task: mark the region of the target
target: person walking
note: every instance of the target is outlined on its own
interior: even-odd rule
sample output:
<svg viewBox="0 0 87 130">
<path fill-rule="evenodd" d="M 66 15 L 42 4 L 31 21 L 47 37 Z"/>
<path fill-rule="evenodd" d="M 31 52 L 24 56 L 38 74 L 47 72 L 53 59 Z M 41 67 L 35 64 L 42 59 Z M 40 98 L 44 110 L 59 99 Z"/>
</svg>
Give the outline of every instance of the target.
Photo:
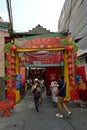
<svg viewBox="0 0 87 130">
<path fill-rule="evenodd" d="M 57 90 L 57 83 L 54 79 L 53 81 L 52 79 L 50 87 L 51 91 L 52 102 L 54 106 L 57 106 L 57 100 L 58 102 L 56 95 L 55 97 L 55 93 Z"/>
<path fill-rule="evenodd" d="M 64 103 L 64 99 L 66 95 L 66 84 L 64 80 L 64 76 L 60 76 L 59 81 L 57 86 L 58 86 L 59 93 L 58 96 L 58 105 L 57 103 L 58 113 L 55 115 L 58 117 L 63 118 L 62 110 L 64 107 L 65 110 L 68 114 L 69 117 L 72 113 L 68 110 L 68 109 L 66 105 Z"/>
<path fill-rule="evenodd" d="M 38 113 L 39 111 L 38 104 L 39 106 L 38 101 L 39 103 L 39 99 L 41 96 L 41 88 L 39 82 L 39 81 L 36 77 L 34 80 L 34 83 L 31 89 L 31 93 L 33 93 L 34 100 L 35 106 L 35 111 L 36 109 L 35 113 Z"/>
</svg>

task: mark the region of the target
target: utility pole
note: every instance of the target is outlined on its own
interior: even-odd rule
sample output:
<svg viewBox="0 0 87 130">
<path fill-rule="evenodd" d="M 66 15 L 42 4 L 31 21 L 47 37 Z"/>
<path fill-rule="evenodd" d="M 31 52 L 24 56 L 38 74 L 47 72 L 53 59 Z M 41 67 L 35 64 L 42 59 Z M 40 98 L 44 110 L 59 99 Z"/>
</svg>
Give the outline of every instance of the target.
<svg viewBox="0 0 87 130">
<path fill-rule="evenodd" d="M 13 25 L 13 20 L 12 13 L 11 0 L 6 0 L 7 9 L 9 18 L 9 32 L 12 44 L 13 42 L 14 44 L 14 38 Z"/>
</svg>

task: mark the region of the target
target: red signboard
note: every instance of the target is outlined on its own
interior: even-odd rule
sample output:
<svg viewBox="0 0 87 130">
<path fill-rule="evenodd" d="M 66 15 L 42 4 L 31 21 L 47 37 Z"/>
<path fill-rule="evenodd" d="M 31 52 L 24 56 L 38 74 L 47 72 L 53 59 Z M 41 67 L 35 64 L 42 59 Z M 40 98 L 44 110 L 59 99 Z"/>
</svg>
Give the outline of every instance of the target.
<svg viewBox="0 0 87 130">
<path fill-rule="evenodd" d="M 27 64 L 57 64 L 64 60 L 63 52 L 61 51 L 53 51 L 55 52 L 51 51 L 46 54 L 31 53 L 24 54 L 26 55 L 23 54 L 22 56 L 21 54 L 20 56 L 20 63 L 24 63 L 23 62 Z M 24 57 L 23 59 L 23 55 L 24 55 Z"/>
</svg>

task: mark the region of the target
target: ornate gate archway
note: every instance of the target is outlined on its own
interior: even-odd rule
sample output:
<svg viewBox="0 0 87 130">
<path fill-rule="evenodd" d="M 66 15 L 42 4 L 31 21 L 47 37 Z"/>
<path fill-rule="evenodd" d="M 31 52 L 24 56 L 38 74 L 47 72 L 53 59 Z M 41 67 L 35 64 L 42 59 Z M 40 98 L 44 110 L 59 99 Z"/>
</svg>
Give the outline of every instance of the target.
<svg viewBox="0 0 87 130">
<path fill-rule="evenodd" d="M 64 75 L 67 89 L 66 94 L 66 100 L 70 100 L 70 85 L 71 87 L 74 83 L 75 85 L 75 70 L 77 62 L 77 56 L 78 46 L 74 41 L 73 42 L 71 37 L 66 37 L 58 33 L 56 33 L 54 34 L 40 35 L 36 36 L 32 36 L 24 37 L 19 39 L 15 39 L 15 43 L 14 45 L 10 43 L 6 45 L 4 49 L 6 54 L 6 62 L 5 60 L 6 73 L 4 77 L 4 78 L 6 81 L 7 90 L 9 88 L 14 88 L 15 90 L 14 94 L 15 93 L 19 92 L 21 90 L 16 90 L 16 80 L 14 80 L 16 76 L 16 74 L 20 74 L 20 61 L 22 65 L 25 63 L 25 59 L 27 64 L 29 64 L 29 60 L 28 62 L 25 57 L 22 54 L 27 53 L 25 54 L 30 53 L 28 54 L 36 53 L 37 57 L 38 57 L 40 52 L 48 52 L 44 55 L 46 55 L 46 59 L 48 54 L 49 53 L 56 52 L 56 54 L 55 56 L 51 55 L 51 62 L 49 61 L 50 66 L 51 64 L 58 65 L 58 62 L 60 63 L 62 61 L 64 68 Z M 17 103 L 20 99 L 20 93 L 18 97 L 16 93 L 16 101 Z M 58 55 L 62 55 L 62 59 L 56 58 L 60 56 Z M 40 62 L 39 66 L 40 65 L 44 65 L 45 64 Z M 46 66 L 47 65 L 47 61 L 45 61 Z M 21 52 L 21 56 L 19 56 L 19 55 Z M 28 58 L 32 59 L 33 60 L 31 57 Z M 21 62 L 20 60 L 21 57 Z M 36 60 L 38 59 L 33 59 Z M 57 62 L 55 62 L 56 60 Z M 32 63 L 33 65 L 33 62 Z"/>
</svg>

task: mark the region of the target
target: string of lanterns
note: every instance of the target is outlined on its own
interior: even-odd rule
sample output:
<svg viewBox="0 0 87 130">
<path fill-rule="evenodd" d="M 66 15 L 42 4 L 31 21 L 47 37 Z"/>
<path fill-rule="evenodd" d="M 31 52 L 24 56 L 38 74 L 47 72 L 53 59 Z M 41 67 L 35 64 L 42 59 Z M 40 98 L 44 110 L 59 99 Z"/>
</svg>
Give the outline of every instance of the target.
<svg viewBox="0 0 87 130">
<path fill-rule="evenodd" d="M 6 56 L 6 60 L 5 65 L 6 69 L 6 73 L 4 77 L 4 78 L 6 81 L 6 82 L 7 87 L 11 87 L 9 88 L 15 87 L 16 83 L 15 79 L 16 75 L 16 66 L 15 68 L 16 61 L 16 57 L 15 53 L 17 49 L 17 47 L 16 46 L 9 43 L 9 44 L 4 47 L 5 52 Z"/>
</svg>

